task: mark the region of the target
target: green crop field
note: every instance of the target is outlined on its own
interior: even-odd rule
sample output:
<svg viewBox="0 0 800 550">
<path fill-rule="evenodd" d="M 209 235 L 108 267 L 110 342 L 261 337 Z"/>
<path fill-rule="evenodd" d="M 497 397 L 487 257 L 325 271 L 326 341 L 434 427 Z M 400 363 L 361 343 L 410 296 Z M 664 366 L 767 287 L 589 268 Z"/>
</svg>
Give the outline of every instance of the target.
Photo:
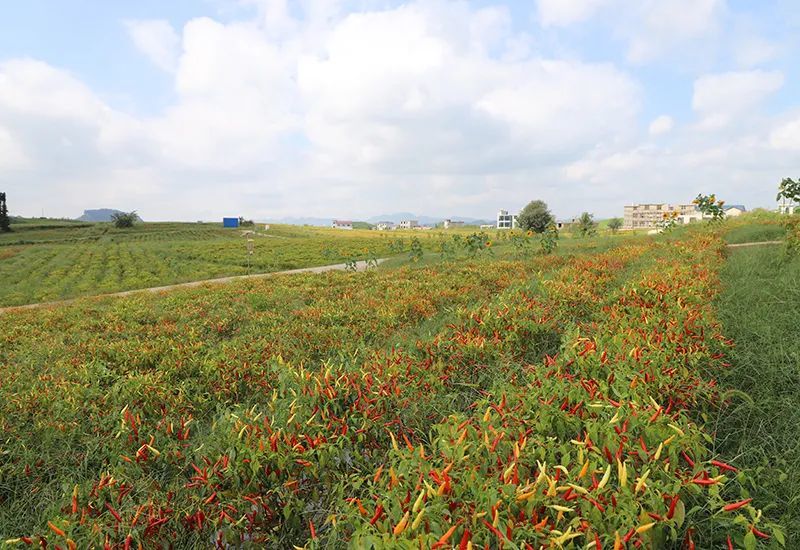
<svg viewBox="0 0 800 550">
<path fill-rule="evenodd" d="M 508 233 L 491 231 L 473 246 L 472 254 L 467 249 L 466 237 L 477 232 L 473 227 L 449 230 L 407 231 L 336 230 L 323 228 L 272 225 L 268 231 L 259 226 L 253 228 L 224 229 L 218 224 L 174 223 L 142 223 L 131 229 L 116 229 L 110 224 L 96 224 L 55 220 L 27 220 L 13 225 L 14 232 L 0 235 L 0 306 L 11 306 L 122 291 L 218 277 L 271 272 L 361 260 L 394 257 L 389 266 L 408 264 L 413 239 L 418 240 L 423 257 L 413 259 L 427 263 L 440 260 L 443 255 L 452 258 L 489 252 L 499 257 L 530 252 L 531 238 L 512 246 Z M 581 248 L 586 242 L 565 236 L 561 244 L 567 248 Z M 247 255 L 247 239 L 252 239 L 253 255 Z M 616 237 L 606 237 L 605 241 L 610 244 Z"/>
<path fill-rule="evenodd" d="M 796 340 L 798 263 L 780 246 L 727 249 L 725 235 L 764 236 L 745 219 L 722 225 L 704 224 L 653 237 L 576 239 L 563 243 L 558 254 L 543 255 L 521 234 L 475 238 L 456 252 L 441 243 L 461 242 L 450 234 L 433 238 L 410 265 L 358 273 L 335 272 L 238 281 L 225 285 L 77 301 L 68 305 L 3 313 L 0 351 L 0 543 L 71 548 L 231 547 L 254 548 L 716 548 L 797 547 L 797 399 L 793 397 L 798 365 Z M 285 229 L 285 239 L 381 242 L 384 237 Z M 176 242 L 142 227 L 138 243 Z M 196 237 L 198 249 L 230 237 Z"/>
</svg>

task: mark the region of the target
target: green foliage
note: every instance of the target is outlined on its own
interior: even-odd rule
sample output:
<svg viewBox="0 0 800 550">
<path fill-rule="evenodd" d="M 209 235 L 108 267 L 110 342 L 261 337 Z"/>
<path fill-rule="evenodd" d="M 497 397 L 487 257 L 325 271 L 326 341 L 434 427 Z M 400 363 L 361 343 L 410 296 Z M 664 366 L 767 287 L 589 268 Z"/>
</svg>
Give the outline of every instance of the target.
<svg viewBox="0 0 800 550">
<path fill-rule="evenodd" d="M 112 222 L 115 227 L 120 229 L 127 228 L 132 228 L 140 219 L 138 215 L 134 210 L 130 212 L 117 212 L 112 214 L 111 217 Z"/>
<path fill-rule="evenodd" d="M 0 232 L 11 232 L 10 224 L 10 220 L 8 212 L 6 194 L 5 192 L 0 192 Z"/>
<path fill-rule="evenodd" d="M 792 202 L 800 202 L 800 177 L 797 181 L 790 178 L 784 178 L 779 185 L 779 192 L 775 200 L 785 199 Z"/>
<path fill-rule="evenodd" d="M 525 230 L 530 230 L 536 233 L 544 233 L 549 225 L 554 222 L 554 218 L 548 208 L 546 203 L 540 200 L 534 200 L 524 207 L 518 216 L 518 223 L 519 227 Z"/>
<path fill-rule="evenodd" d="M 575 225 L 575 230 L 579 236 L 583 237 L 594 236 L 597 232 L 597 225 L 593 219 L 593 215 L 587 212 L 583 212 L 578 219 Z"/>
<path fill-rule="evenodd" d="M 794 214 L 787 218 L 783 224 L 786 231 L 786 251 L 789 256 L 800 254 L 800 214 Z"/>
<path fill-rule="evenodd" d="M 415 235 L 411 240 L 409 254 L 411 261 L 415 263 L 419 262 L 422 258 L 424 252 L 421 244 L 419 239 Z"/>
<path fill-rule="evenodd" d="M 612 233 L 616 233 L 623 225 L 623 218 L 615 217 L 608 220 L 608 227 Z"/>
<path fill-rule="evenodd" d="M 556 225 L 552 222 L 550 222 L 540 236 L 540 245 L 541 249 L 544 254 L 549 254 L 553 253 L 558 245 L 559 233 Z"/>
<path fill-rule="evenodd" d="M 723 207 L 724 205 L 724 200 L 718 200 L 714 193 L 708 196 L 700 194 L 693 200 L 693 203 L 704 216 L 709 218 L 711 222 L 717 222 L 723 219 L 725 214 Z"/>
</svg>

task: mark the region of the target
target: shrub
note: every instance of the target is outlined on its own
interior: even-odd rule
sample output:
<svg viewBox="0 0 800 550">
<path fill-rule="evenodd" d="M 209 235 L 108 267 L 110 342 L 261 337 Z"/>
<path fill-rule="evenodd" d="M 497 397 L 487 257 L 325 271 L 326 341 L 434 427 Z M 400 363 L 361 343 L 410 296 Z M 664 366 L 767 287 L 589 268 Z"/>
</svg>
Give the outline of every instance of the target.
<svg viewBox="0 0 800 550">
<path fill-rule="evenodd" d="M 120 228 L 130 228 L 134 226 L 136 222 L 141 221 L 138 215 L 135 211 L 127 212 L 119 212 L 112 214 L 111 219 L 115 227 Z"/>
</svg>

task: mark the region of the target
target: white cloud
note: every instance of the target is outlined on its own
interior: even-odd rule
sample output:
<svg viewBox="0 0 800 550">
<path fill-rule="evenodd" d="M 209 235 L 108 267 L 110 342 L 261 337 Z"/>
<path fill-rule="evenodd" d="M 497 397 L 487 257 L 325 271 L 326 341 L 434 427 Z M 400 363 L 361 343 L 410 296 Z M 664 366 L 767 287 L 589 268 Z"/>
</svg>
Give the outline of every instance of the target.
<svg viewBox="0 0 800 550">
<path fill-rule="evenodd" d="M 674 122 L 672 118 L 666 115 L 661 115 L 654 119 L 650 124 L 648 128 L 648 131 L 651 136 L 655 136 L 665 134 L 671 131 L 674 125 Z"/>
<path fill-rule="evenodd" d="M 29 166 L 29 160 L 19 143 L 17 143 L 11 133 L 0 125 L 0 170 L 9 170 L 7 171 L 17 170 Z"/>
<path fill-rule="evenodd" d="M 543 26 L 563 26 L 572 24 L 586 20 L 592 15 L 602 6 L 610 2 L 607 0 L 537 0 L 538 15 L 540 21 Z"/>
<path fill-rule="evenodd" d="M 692 106 L 701 118 L 700 123 L 701 127 L 712 129 L 724 127 L 740 117 L 745 116 L 756 107 L 767 97 L 782 87 L 784 80 L 782 72 L 755 70 L 706 75 L 695 80 Z"/>
<path fill-rule="evenodd" d="M 515 31 L 508 8 L 473 9 L 468 2 L 414 2 L 391 8 L 375 7 L 347 14 L 342 3 L 311 0 L 290 6 L 285 0 L 243 0 L 258 7 L 252 19 L 223 22 L 205 17 L 191 20 L 177 32 L 163 22 L 130 22 L 128 26 L 137 47 L 170 75 L 174 93 L 169 104 L 148 116 L 134 116 L 115 109 L 75 76 L 40 61 L 23 59 L 0 63 L 0 178 L 12 173 L 15 195 L 54 214 L 73 215 L 90 206 L 137 208 L 146 219 L 215 218 L 222 212 L 264 218 L 276 215 L 316 215 L 367 216 L 390 210 L 486 216 L 499 207 L 517 208 L 535 196 L 545 198 L 559 215 L 571 215 L 575 203 L 590 205 L 597 213 L 609 213 L 636 194 L 669 194 L 664 200 L 683 200 L 706 181 L 767 182 L 775 171 L 793 166 L 781 151 L 798 147 L 798 119 L 754 116 L 760 103 L 783 84 L 781 73 L 757 71 L 705 75 L 695 82 L 693 105 L 700 125 L 677 125 L 665 114 L 651 121 L 645 132 L 639 118 L 644 88 L 626 71 L 613 64 L 545 56 L 535 50 L 536 38 Z M 670 20 L 665 23 L 637 4 L 627 22 L 640 21 L 621 34 L 637 52 L 633 59 L 653 59 L 714 33 L 723 4 L 711 1 L 665 0 L 673 9 L 692 13 L 670 13 L 648 0 L 644 5 Z M 539 2 L 539 15 L 548 26 L 567 25 L 597 14 L 617 13 L 620 0 L 595 0 L 587 4 Z M 716 128 L 719 132 L 697 132 L 698 128 Z"/>
<path fill-rule="evenodd" d="M 636 3 L 636 7 L 631 9 L 635 16 L 631 19 L 621 16 L 625 26 L 618 31 L 629 39 L 628 60 L 637 63 L 643 63 L 666 54 L 671 53 L 687 44 L 703 38 L 714 32 L 725 7 L 725 0 L 645 0 Z"/>
<path fill-rule="evenodd" d="M 124 23 L 136 47 L 144 54 L 158 67 L 167 72 L 171 72 L 175 69 L 179 53 L 180 38 L 169 22 L 164 20 L 129 20 Z"/>
<path fill-rule="evenodd" d="M 770 136 L 770 142 L 773 147 L 780 150 L 796 151 L 800 151 L 800 116 L 794 119 L 780 125 L 773 130 Z"/>
</svg>

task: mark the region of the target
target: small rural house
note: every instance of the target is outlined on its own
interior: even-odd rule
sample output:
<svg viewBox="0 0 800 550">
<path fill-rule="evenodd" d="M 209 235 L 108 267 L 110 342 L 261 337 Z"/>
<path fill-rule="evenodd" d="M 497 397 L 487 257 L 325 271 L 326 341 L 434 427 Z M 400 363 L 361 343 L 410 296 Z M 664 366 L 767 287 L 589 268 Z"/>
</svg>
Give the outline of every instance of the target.
<svg viewBox="0 0 800 550">
<path fill-rule="evenodd" d="M 394 229 L 394 223 L 389 221 L 379 221 L 381 222 L 377 222 L 375 226 L 376 230 L 380 230 L 381 231 Z"/>
<path fill-rule="evenodd" d="M 332 228 L 336 229 L 351 230 L 353 229 L 353 222 L 348 220 L 333 220 L 332 224 Z"/>
<path fill-rule="evenodd" d="M 741 205 L 726 205 L 722 208 L 726 217 L 737 217 L 747 212 L 745 206 Z"/>
<path fill-rule="evenodd" d="M 398 227 L 400 229 L 413 229 L 418 227 L 420 223 L 416 220 L 404 220 L 399 222 Z"/>
<path fill-rule="evenodd" d="M 461 227 L 465 225 L 463 221 L 454 221 L 450 219 L 447 219 L 443 221 L 443 228 L 446 229 L 457 227 Z"/>
</svg>

